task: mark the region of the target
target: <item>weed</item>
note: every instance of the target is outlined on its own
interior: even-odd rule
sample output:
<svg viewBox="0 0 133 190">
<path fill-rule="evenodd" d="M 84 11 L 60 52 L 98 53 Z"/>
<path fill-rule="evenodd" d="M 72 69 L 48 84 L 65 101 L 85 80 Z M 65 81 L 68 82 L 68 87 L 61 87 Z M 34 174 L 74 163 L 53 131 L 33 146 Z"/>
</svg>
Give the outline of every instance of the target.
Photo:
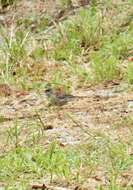
<svg viewBox="0 0 133 190">
<path fill-rule="evenodd" d="M 21 131 L 19 125 L 18 127 L 18 123 L 17 118 L 14 122 L 13 126 L 8 129 L 7 131 L 8 137 L 7 138 L 7 142 L 9 142 L 15 146 L 16 149 L 19 145 L 20 141 L 19 142 L 19 138 Z"/>
<path fill-rule="evenodd" d="M 86 49 L 90 49 L 94 48 L 95 49 L 99 48 L 101 38 L 102 34 L 102 27 L 101 22 L 102 24 L 102 18 L 99 11 L 98 10 L 94 10 L 94 8 L 87 10 L 82 9 L 79 15 L 79 17 L 75 22 L 75 29 L 81 45 L 81 47 L 84 47 Z"/>
</svg>

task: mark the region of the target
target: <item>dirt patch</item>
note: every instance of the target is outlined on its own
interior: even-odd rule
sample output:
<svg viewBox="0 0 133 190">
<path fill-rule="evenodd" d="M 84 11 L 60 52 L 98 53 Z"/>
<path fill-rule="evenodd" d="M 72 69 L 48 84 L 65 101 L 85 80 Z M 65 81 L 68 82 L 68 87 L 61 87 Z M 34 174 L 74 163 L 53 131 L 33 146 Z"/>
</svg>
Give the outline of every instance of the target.
<svg viewBox="0 0 133 190">
<path fill-rule="evenodd" d="M 131 89 L 129 89 L 128 85 L 120 82 L 122 81 L 107 81 L 106 84 L 101 84 L 96 86 L 82 87 L 72 92 L 75 97 L 62 106 L 48 106 L 48 100 L 45 94 L 44 89 L 39 91 L 22 92 L 7 86 L 0 86 L 0 156 L 2 156 L 18 147 L 29 147 L 34 145 L 38 145 L 45 151 L 52 142 L 56 141 L 58 145 L 61 149 L 74 147 L 86 146 L 87 142 L 92 149 L 86 148 L 86 150 L 91 152 L 93 149 L 93 143 L 96 143 L 94 150 L 99 151 L 99 146 L 102 146 L 102 154 L 106 148 L 106 143 L 104 142 L 104 135 L 113 141 L 110 143 L 117 142 L 118 136 L 124 142 L 128 143 L 129 137 L 132 131 L 130 122 L 127 118 L 133 115 L 133 94 Z M 67 14 L 64 10 L 61 10 L 54 0 L 44 2 L 40 0 L 35 1 L 21 1 L 14 7 L 9 7 L 0 17 L 3 21 L 3 25 L 7 26 L 16 25 L 16 20 L 19 21 L 31 18 L 31 29 L 37 28 L 36 23 L 40 17 L 49 15 L 50 23 L 55 24 L 53 19 L 61 19 L 59 18 L 55 18 L 55 15 L 60 16 L 60 13 Z M 75 184 L 71 189 L 95 189 L 98 184 L 107 185 L 106 173 L 102 167 L 95 168 L 96 172 L 93 172 L 93 168 L 89 169 L 89 170 L 81 166 L 81 168 L 79 168 L 85 177 L 83 182 L 84 186 L 82 186 Z M 43 61 L 30 68 L 29 67 L 31 75 L 40 75 L 40 81 L 45 83 L 44 78 L 45 73 L 45 80 L 49 81 L 49 72 L 56 73 L 56 66 L 62 67 L 59 61 L 56 65 L 56 61 L 46 61 L 46 68 L 43 59 Z M 60 180 L 55 178 L 55 186 L 65 186 L 66 182 Z M 132 147 L 129 151 L 130 156 L 132 153 Z M 42 33 L 41 32 L 39 41 L 42 37 Z M 102 139 L 99 144 L 98 138 Z M 61 71 L 65 73 L 65 68 Z M 122 177 L 119 180 L 121 184 Z M 116 153 L 117 156 L 117 151 L 113 149 Z"/>
<path fill-rule="evenodd" d="M 47 142 L 45 140 L 44 144 L 50 142 L 54 139 L 56 139 L 62 143 L 66 144 L 85 143 L 81 140 L 86 138 L 94 131 L 103 131 L 103 132 L 111 130 L 112 124 L 128 116 L 133 114 L 133 108 L 129 104 L 129 100 L 133 100 L 133 96 L 132 91 L 114 92 L 114 88 L 106 89 L 102 90 L 97 88 L 95 89 L 82 90 L 74 93 L 79 94 L 76 98 L 65 105 L 61 107 L 60 106 L 54 107 L 54 106 L 49 108 L 47 105 L 47 100 L 44 92 L 38 94 L 34 92 L 24 96 L 17 98 L 11 96 L 1 99 L 0 104 L 0 111 L 2 120 L 1 121 L 0 129 L 2 130 L 9 127 L 9 122 L 11 123 L 17 119 L 21 121 L 24 124 L 28 120 L 34 120 L 39 121 L 38 114 L 44 126 L 45 133 L 47 137 Z M 47 126 L 51 126 L 51 129 L 48 129 Z M 82 97 L 81 94 L 85 94 Z"/>
</svg>

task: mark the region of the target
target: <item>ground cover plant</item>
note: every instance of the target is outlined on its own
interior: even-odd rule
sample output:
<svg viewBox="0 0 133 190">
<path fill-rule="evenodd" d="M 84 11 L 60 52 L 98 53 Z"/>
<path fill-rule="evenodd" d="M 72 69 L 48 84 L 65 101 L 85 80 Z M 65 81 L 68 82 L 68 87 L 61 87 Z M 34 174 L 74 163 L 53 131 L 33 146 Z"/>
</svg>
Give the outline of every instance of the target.
<svg viewBox="0 0 133 190">
<path fill-rule="evenodd" d="M 69 1 L 58 0 L 40 1 L 16 0 L 14 1 L 1 1 L 0 50 L 0 189 L 4 190 L 25 189 L 90 190 L 129 190 L 133 188 L 133 107 L 133 8 L 133 4 L 132 0 L 120 1 L 95 0 L 89 1 Z M 73 96 L 69 99 L 62 106 L 53 104 L 58 101 L 60 96 L 62 100 L 62 94 L 66 97 Z M 55 101 L 49 102 L 44 91 L 48 88 L 52 88 L 52 97 Z M 54 91 L 56 92 L 58 96 L 54 97 Z"/>
</svg>

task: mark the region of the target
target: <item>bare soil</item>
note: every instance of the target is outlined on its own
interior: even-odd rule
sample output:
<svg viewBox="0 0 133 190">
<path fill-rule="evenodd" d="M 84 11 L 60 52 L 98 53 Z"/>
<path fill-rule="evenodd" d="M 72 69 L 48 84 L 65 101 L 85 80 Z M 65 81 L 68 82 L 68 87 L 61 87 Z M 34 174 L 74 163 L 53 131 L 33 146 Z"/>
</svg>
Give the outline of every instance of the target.
<svg viewBox="0 0 133 190">
<path fill-rule="evenodd" d="M 81 88 L 71 93 L 77 96 L 76 98 L 69 102 L 65 105 L 60 107 L 48 107 L 48 103 L 47 99 L 43 90 L 39 92 L 20 92 L 16 90 L 12 90 L 13 93 L 7 95 L 7 93 L 0 88 L 0 150 L 1 153 L 10 149 L 12 147 L 7 147 L 7 143 L 6 139 L 3 139 L 3 135 L 7 129 L 11 127 L 17 119 L 21 127 L 22 131 L 20 137 L 20 141 L 23 145 L 30 136 L 26 129 L 27 123 L 40 122 L 42 126 L 45 137 L 41 139 L 39 143 L 43 146 L 46 146 L 55 139 L 62 146 L 81 144 L 84 144 L 89 137 L 93 137 L 95 133 L 99 133 L 108 135 L 114 140 L 117 138 L 118 134 L 126 141 L 126 138 L 128 138 L 129 128 L 118 128 L 114 129 L 113 126 L 121 121 L 125 118 L 133 115 L 133 95 L 132 90 L 128 88 L 126 84 L 120 82 L 116 84 L 111 81 L 110 80 L 107 84 L 103 84 L 88 88 Z M 32 2 L 28 1 L 22 1 L 15 9 L 17 10 L 15 15 L 11 13 L 14 12 L 14 8 L 9 7 L 2 16 L 4 20 L 5 25 L 9 26 L 14 23 L 17 18 L 24 17 L 34 12 L 35 14 L 39 15 L 43 14 L 48 11 L 51 14 L 55 14 L 57 8 L 54 1 L 50 0 L 48 4 L 44 4 L 41 0 L 37 0 Z M 98 173 L 97 171 L 97 176 L 93 176 L 88 183 L 93 185 L 89 189 L 94 189 L 93 184 L 95 186 L 98 180 L 98 175 L 103 184 L 105 180 L 103 172 L 100 168 Z M 11 90 L 14 87 L 10 87 Z"/>
</svg>

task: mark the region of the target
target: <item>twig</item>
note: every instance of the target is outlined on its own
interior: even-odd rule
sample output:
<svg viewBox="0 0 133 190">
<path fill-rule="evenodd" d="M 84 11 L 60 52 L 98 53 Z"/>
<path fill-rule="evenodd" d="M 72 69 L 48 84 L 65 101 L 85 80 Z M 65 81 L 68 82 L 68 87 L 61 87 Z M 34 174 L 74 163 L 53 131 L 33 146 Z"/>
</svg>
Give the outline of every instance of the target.
<svg viewBox="0 0 133 190">
<path fill-rule="evenodd" d="M 42 119 L 38 113 L 39 112 L 35 111 L 36 113 L 36 115 L 42 126 L 45 131 L 46 127 Z"/>
<path fill-rule="evenodd" d="M 32 189 L 39 189 L 44 190 L 48 189 L 46 185 L 44 184 L 41 185 L 37 184 L 36 185 L 32 185 Z"/>
<path fill-rule="evenodd" d="M 62 187 L 50 186 L 46 186 L 45 184 L 39 185 L 41 184 L 35 184 L 34 186 L 34 183 L 31 187 L 32 189 L 36 189 L 47 190 L 70 190 L 70 189 Z"/>
<path fill-rule="evenodd" d="M 74 123 L 84 131 L 85 133 L 94 138 L 96 138 L 96 136 L 90 132 L 88 131 L 90 130 L 87 130 L 83 127 L 88 127 L 88 125 L 84 125 L 84 124 L 74 119 L 71 114 L 67 113 L 67 115 L 73 122 Z"/>
</svg>

